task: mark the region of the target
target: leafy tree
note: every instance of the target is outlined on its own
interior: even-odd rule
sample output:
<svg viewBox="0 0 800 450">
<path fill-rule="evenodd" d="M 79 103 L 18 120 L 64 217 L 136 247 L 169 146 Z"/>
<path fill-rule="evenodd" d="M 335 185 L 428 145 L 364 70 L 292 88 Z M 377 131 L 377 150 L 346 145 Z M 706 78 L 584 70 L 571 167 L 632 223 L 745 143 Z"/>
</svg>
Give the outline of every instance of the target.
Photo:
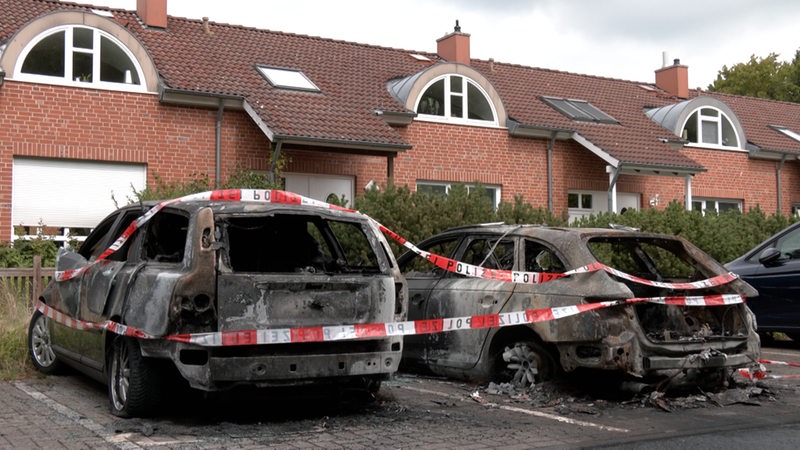
<svg viewBox="0 0 800 450">
<path fill-rule="evenodd" d="M 707 87 L 710 91 L 792 102 L 800 102 L 800 51 L 798 49 L 793 60 L 789 63 L 778 60 L 779 54 L 771 53 L 763 58 L 752 55 L 747 63 L 738 63 L 730 67 L 724 66 L 718 73 L 716 80 Z"/>
</svg>

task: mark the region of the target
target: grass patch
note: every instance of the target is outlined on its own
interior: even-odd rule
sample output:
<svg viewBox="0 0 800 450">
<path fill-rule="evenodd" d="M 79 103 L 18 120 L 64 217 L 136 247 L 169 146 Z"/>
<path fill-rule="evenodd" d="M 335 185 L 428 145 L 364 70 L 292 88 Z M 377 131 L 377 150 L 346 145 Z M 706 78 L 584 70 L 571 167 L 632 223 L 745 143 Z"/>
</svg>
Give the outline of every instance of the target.
<svg viewBox="0 0 800 450">
<path fill-rule="evenodd" d="M 18 286 L 13 286 L 5 280 L 0 280 L 0 380 L 11 380 L 23 378 L 34 374 L 35 370 L 29 360 L 27 349 L 27 329 L 31 314 L 31 310 L 28 301 L 27 291 Z"/>
</svg>

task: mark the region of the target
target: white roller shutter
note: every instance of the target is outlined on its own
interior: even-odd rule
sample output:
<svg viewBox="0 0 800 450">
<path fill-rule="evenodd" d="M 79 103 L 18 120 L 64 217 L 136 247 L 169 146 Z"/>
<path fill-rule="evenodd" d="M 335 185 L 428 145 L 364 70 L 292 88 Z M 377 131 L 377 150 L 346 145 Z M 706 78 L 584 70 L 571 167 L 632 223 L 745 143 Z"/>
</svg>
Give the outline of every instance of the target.
<svg viewBox="0 0 800 450">
<path fill-rule="evenodd" d="M 146 166 L 142 164 L 130 164 L 68 160 L 24 158 L 15 157 L 13 161 L 12 190 L 12 226 L 37 226 L 41 224 L 51 227 L 84 228 L 92 228 L 117 207 L 111 197 L 116 199 L 119 207 L 129 203 L 129 198 L 135 198 L 132 186 L 141 191 L 146 186 Z"/>
<path fill-rule="evenodd" d="M 354 188 L 354 181 L 353 177 L 329 175 L 289 173 L 285 173 L 285 190 L 292 192 L 321 201 L 327 201 L 330 195 L 333 194 L 341 198 L 343 196 L 347 201 L 351 205 L 354 198 L 353 186 Z"/>
</svg>

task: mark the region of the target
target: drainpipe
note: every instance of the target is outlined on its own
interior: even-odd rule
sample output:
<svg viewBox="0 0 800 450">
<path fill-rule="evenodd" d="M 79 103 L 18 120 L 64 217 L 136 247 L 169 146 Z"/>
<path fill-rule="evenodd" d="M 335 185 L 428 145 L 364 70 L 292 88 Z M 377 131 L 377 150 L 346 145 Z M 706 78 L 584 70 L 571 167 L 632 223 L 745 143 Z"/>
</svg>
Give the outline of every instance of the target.
<svg viewBox="0 0 800 450">
<path fill-rule="evenodd" d="M 282 140 L 276 140 L 271 162 L 269 175 L 268 175 L 270 183 L 275 184 L 276 182 L 276 171 L 280 155 L 282 144 Z"/>
<path fill-rule="evenodd" d="M 548 207 L 548 211 L 552 214 L 554 210 L 553 197 L 553 191 L 552 168 L 552 155 L 554 144 L 556 137 L 556 132 L 553 132 L 548 142 L 547 153 L 547 189 Z"/>
<path fill-rule="evenodd" d="M 224 106 L 223 99 L 219 98 L 218 109 L 216 121 L 215 152 L 215 185 L 216 189 L 220 189 L 221 165 L 221 125 L 223 116 Z"/>
<path fill-rule="evenodd" d="M 616 212 L 617 206 L 616 185 L 619 174 L 619 169 L 614 167 L 610 165 L 606 165 L 606 170 L 609 175 L 608 202 L 608 212 Z"/>
<path fill-rule="evenodd" d="M 777 199 L 777 213 L 782 215 L 782 197 L 781 193 L 782 189 L 782 168 L 785 162 L 787 154 L 783 154 L 780 161 L 776 167 Z"/>
<path fill-rule="evenodd" d="M 692 177 L 691 175 L 686 175 L 685 180 L 685 188 L 686 196 L 685 207 L 687 211 L 691 211 L 692 209 L 693 197 L 691 185 Z"/>
</svg>

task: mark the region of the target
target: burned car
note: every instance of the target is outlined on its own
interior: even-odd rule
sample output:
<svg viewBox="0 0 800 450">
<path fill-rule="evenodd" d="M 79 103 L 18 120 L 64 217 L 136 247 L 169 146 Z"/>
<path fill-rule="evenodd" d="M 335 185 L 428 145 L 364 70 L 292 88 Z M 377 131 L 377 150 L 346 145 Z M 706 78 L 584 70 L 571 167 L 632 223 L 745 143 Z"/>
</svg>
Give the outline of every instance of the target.
<svg viewBox="0 0 800 450">
<path fill-rule="evenodd" d="M 352 332 L 353 325 L 403 321 L 406 314 L 406 285 L 386 241 L 374 223 L 357 213 L 304 205 L 219 201 L 185 201 L 169 203 L 145 221 L 141 219 L 156 203 L 123 207 L 104 219 L 87 238 L 78 251 L 60 254 L 57 271 L 77 270 L 78 277 L 49 284 L 39 301 L 61 316 L 60 322 L 36 309 L 29 327 L 29 352 L 36 368 L 50 374 L 66 363 L 107 384 L 112 413 L 121 416 L 147 415 L 157 406 L 169 373 L 178 373 L 188 386 L 204 391 L 220 391 L 239 386 L 291 386 L 328 383 L 339 387 L 374 392 L 398 367 L 402 352 L 402 337 L 372 337 L 360 339 L 308 340 L 294 331 L 314 333 L 332 327 Z M 113 245 L 137 219 L 143 223 L 115 252 L 103 257 Z M 94 324 L 107 323 L 119 324 L 116 328 L 78 327 L 62 317 Z M 275 343 L 256 342 L 254 329 Z"/>
<path fill-rule="evenodd" d="M 759 337 L 754 330 L 754 316 L 742 300 L 757 293 L 751 286 L 725 271 L 719 263 L 684 239 L 667 235 L 615 229 L 558 228 L 528 225 L 486 224 L 454 228 L 423 241 L 417 249 L 464 265 L 499 271 L 535 272 L 548 275 L 539 283 L 513 282 L 467 276 L 431 263 L 432 257 L 422 257 L 410 250 L 398 259 L 409 286 L 409 320 L 476 316 L 612 302 L 610 306 L 551 320 L 445 332 L 405 337 L 403 364 L 410 369 L 426 369 L 440 375 L 480 381 L 512 382 L 521 386 L 580 369 L 615 371 L 624 379 L 688 382 L 711 379 L 716 387 L 727 381 L 733 369 L 756 362 L 760 349 Z M 709 299 L 709 307 L 644 301 L 666 297 L 679 300 L 681 296 Z M 681 290 L 662 283 L 687 283 L 727 276 L 726 282 L 708 282 L 702 289 Z M 605 270 L 588 270 L 563 276 L 558 275 L 582 267 L 599 267 L 598 263 L 632 276 L 628 280 Z M 724 294 L 740 300 L 717 306 L 714 301 Z"/>
</svg>

